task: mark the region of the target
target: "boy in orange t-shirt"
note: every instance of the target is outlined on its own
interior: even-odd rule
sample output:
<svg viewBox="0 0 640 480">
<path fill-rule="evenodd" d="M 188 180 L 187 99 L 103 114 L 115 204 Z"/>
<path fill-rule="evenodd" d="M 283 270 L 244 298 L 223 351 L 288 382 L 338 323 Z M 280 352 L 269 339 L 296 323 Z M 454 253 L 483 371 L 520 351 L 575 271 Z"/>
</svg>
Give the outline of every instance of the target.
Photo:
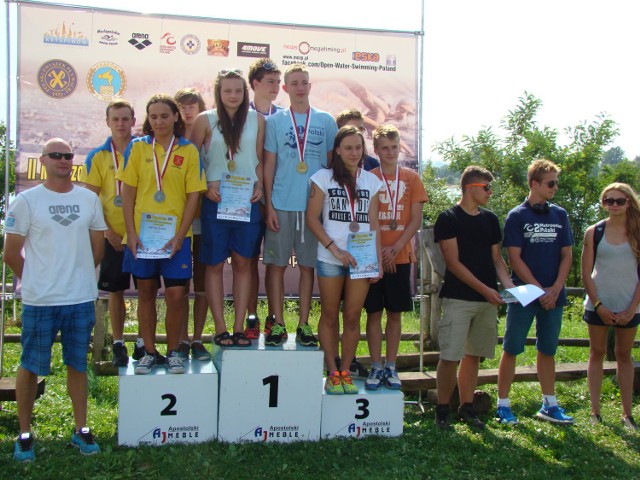
<svg viewBox="0 0 640 480">
<path fill-rule="evenodd" d="M 380 160 L 381 166 L 371 171 L 383 181 L 384 193 L 380 195 L 379 210 L 379 218 L 384 276 L 379 282 L 371 285 L 364 306 L 367 312 L 367 337 L 372 363 L 370 372 L 364 387 L 369 390 L 377 390 L 382 384 L 391 389 L 401 389 L 401 383 L 398 377 L 395 364 L 401 335 L 401 312 L 413 310 L 410 276 L 412 263 L 416 262 L 411 241 L 422 223 L 422 205 L 429 200 L 418 173 L 412 170 L 398 165 L 398 160 L 400 149 L 400 135 L 398 129 L 391 125 L 382 124 L 373 131 L 374 151 Z M 382 364 L 382 317 L 383 309 L 387 311 L 386 338 L 386 357 L 384 370 Z"/>
</svg>

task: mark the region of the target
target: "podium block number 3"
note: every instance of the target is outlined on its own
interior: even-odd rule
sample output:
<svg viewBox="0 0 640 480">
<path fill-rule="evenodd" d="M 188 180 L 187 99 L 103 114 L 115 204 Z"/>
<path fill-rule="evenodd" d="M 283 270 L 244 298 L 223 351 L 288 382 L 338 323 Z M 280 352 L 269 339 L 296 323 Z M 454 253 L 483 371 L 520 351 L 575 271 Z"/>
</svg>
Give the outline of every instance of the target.
<svg viewBox="0 0 640 480">
<path fill-rule="evenodd" d="M 369 400 L 362 398 L 356 400 L 356 404 L 358 404 L 358 412 L 360 412 L 361 413 L 356 413 L 355 418 L 356 419 L 364 419 L 368 417 L 370 413 L 367 407 L 369 406 Z"/>
<path fill-rule="evenodd" d="M 168 400 L 167 406 L 161 410 L 160 416 L 173 416 L 177 415 L 177 410 L 173 409 L 177 402 L 176 396 L 172 394 L 167 393 L 162 395 L 161 398 L 163 400 Z"/>
<path fill-rule="evenodd" d="M 269 408 L 278 408 L 278 395 L 279 375 L 272 375 L 262 379 L 263 386 L 269 385 Z"/>
</svg>

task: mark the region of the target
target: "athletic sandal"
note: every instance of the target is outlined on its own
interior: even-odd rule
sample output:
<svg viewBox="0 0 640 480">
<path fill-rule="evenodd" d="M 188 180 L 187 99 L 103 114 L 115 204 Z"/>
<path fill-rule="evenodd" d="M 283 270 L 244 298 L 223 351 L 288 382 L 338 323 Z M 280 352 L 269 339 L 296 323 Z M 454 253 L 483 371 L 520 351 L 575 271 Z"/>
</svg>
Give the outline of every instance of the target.
<svg viewBox="0 0 640 480">
<path fill-rule="evenodd" d="M 233 341 L 233 346 L 240 347 L 250 347 L 252 344 L 251 340 L 248 339 L 243 332 L 235 332 L 232 337 Z"/>
<path fill-rule="evenodd" d="M 214 336 L 213 339 L 214 343 L 219 346 L 224 347 L 229 347 L 234 345 L 234 340 L 232 335 L 227 331 L 221 333 Z"/>
</svg>

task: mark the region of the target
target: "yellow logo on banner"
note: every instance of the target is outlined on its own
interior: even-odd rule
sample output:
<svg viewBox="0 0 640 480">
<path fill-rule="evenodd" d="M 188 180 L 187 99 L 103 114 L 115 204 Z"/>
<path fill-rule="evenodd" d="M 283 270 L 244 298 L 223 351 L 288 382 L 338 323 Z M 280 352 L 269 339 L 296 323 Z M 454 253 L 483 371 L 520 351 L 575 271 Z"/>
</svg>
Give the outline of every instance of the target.
<svg viewBox="0 0 640 480">
<path fill-rule="evenodd" d="M 127 82 L 125 73 L 118 65 L 112 62 L 105 61 L 97 63 L 90 68 L 86 80 L 87 88 L 92 95 L 99 100 L 107 103 L 111 101 L 116 97 L 121 97 L 126 89 Z"/>
</svg>

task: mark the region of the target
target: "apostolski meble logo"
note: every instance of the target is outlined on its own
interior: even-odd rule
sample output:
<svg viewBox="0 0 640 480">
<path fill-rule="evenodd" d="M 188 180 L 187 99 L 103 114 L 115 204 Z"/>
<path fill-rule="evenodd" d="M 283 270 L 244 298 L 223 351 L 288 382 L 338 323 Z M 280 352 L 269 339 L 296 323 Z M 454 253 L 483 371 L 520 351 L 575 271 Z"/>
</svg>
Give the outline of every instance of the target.
<svg viewBox="0 0 640 480">
<path fill-rule="evenodd" d="M 255 43 L 237 42 L 237 56 L 245 57 L 268 58 L 270 55 L 270 45 L 268 44 Z"/>
<path fill-rule="evenodd" d="M 152 438 L 157 445 L 158 441 L 161 444 L 175 442 L 188 442 L 189 440 L 199 438 L 199 427 L 196 425 L 186 425 L 188 426 L 170 427 L 166 430 L 162 430 L 161 428 L 155 428 L 153 431 Z"/>
<path fill-rule="evenodd" d="M 299 426 L 295 425 L 275 426 L 271 425 L 266 429 L 262 427 L 256 427 L 254 431 L 254 438 L 259 438 L 263 441 L 267 441 L 267 439 L 283 439 L 287 438 L 296 439 L 300 439 L 299 432 Z"/>
<path fill-rule="evenodd" d="M 104 102 L 110 102 L 113 98 L 122 96 L 126 88 L 126 76 L 123 70 L 116 64 L 112 62 L 105 61 L 93 65 L 89 70 L 86 81 L 90 93 L 96 98 Z"/>
<path fill-rule="evenodd" d="M 132 33 L 131 38 L 128 42 L 133 46 L 139 50 L 142 50 L 151 45 L 153 43 L 149 39 L 149 35 L 145 33 Z"/>
<path fill-rule="evenodd" d="M 89 45 L 89 40 L 82 31 L 77 30 L 73 22 L 68 25 L 63 21 L 62 26 L 58 25 L 47 32 L 44 33 L 43 38 L 44 43 L 62 45 L 87 46 Z"/>
<path fill-rule="evenodd" d="M 55 99 L 61 99 L 67 97 L 73 93 L 77 86 L 77 74 L 74 68 L 68 63 L 59 59 L 53 59 L 44 63 L 40 68 L 38 72 L 38 84 L 43 93 L 48 96 Z"/>
</svg>

